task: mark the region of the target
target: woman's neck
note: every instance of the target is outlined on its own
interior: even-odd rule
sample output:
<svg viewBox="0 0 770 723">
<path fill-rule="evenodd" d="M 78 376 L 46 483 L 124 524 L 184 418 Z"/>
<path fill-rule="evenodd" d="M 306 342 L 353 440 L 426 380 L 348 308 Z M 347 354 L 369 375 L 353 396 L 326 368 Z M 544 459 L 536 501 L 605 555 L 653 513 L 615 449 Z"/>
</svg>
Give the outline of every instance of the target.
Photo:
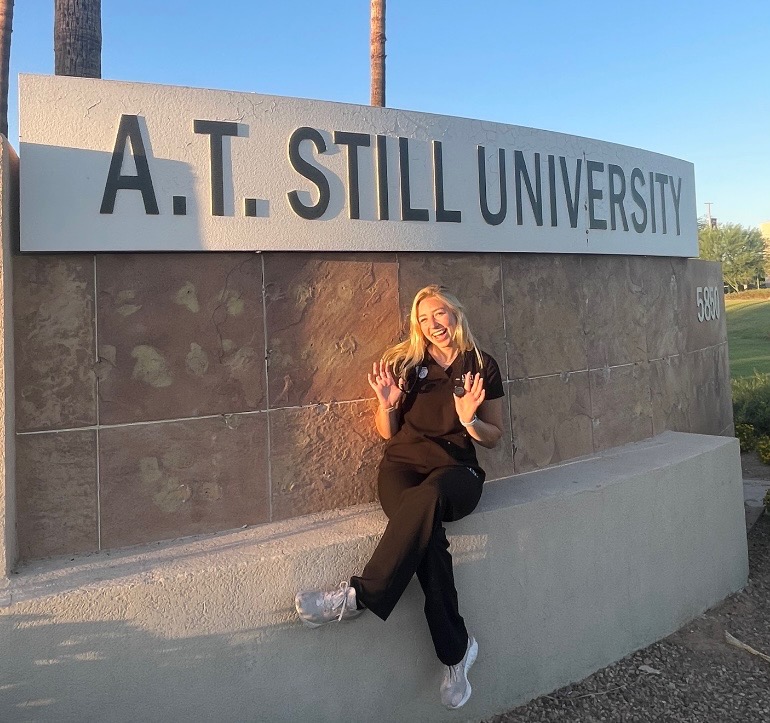
<svg viewBox="0 0 770 723">
<path fill-rule="evenodd" d="M 437 347 L 433 344 L 428 345 L 428 351 L 434 360 L 444 368 L 448 368 L 456 358 L 459 352 L 458 347 L 451 347 L 444 349 Z"/>
</svg>

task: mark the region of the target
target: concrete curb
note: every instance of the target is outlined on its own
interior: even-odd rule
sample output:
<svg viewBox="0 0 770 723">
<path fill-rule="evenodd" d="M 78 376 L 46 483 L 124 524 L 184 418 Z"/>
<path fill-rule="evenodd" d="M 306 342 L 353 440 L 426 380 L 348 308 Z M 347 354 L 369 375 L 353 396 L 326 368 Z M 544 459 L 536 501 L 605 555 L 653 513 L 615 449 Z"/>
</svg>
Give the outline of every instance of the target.
<svg viewBox="0 0 770 723">
<path fill-rule="evenodd" d="M 743 478 L 744 500 L 744 505 L 745 511 L 747 532 L 751 529 L 758 519 L 764 514 L 765 510 L 764 499 L 767 492 L 770 488 L 770 480 L 764 480 L 749 478 Z"/>
</svg>

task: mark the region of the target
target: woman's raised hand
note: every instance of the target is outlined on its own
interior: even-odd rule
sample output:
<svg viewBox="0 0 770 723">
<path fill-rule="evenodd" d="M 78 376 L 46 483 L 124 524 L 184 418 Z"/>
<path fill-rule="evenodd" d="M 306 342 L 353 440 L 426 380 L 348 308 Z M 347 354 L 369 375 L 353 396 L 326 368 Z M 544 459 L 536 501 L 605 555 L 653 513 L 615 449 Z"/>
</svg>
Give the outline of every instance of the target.
<svg viewBox="0 0 770 723">
<path fill-rule="evenodd" d="M 391 408 L 396 406 L 403 395 L 393 374 L 392 367 L 381 360 L 378 362 L 374 362 L 372 373 L 367 375 L 368 382 L 374 391 L 381 406 L 385 408 Z"/>
<path fill-rule="evenodd" d="M 461 422 L 466 424 L 470 423 L 485 398 L 485 391 L 482 378 L 478 373 L 474 375 L 468 373 L 463 376 L 463 384 L 465 392 L 462 396 L 454 395 L 454 400 L 456 411 Z"/>
</svg>

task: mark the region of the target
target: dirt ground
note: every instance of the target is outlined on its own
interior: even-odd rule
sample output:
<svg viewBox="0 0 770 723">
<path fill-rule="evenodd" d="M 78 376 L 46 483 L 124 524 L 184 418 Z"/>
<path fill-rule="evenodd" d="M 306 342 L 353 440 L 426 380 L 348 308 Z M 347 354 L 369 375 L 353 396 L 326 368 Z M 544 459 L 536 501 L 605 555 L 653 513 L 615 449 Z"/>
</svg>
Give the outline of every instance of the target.
<svg viewBox="0 0 770 723">
<path fill-rule="evenodd" d="M 741 463 L 744 479 L 770 480 L 770 465 L 766 465 L 760 460 L 756 451 L 741 454 Z"/>
</svg>

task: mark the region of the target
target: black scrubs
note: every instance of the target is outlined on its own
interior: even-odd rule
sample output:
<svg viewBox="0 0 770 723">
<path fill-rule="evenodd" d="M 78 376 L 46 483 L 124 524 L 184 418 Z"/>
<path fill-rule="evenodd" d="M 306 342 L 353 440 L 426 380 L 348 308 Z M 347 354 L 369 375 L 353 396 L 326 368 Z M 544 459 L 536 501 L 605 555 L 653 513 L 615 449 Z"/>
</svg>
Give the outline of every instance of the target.
<svg viewBox="0 0 770 723">
<path fill-rule="evenodd" d="M 461 354 L 446 371 L 428 354 L 405 382 L 406 395 L 399 411 L 400 429 L 388 442 L 379 471 L 378 486 L 381 505 L 389 520 L 382 538 L 362 574 L 350 580 L 359 601 L 383 620 L 387 619 L 415 572 L 425 594 L 425 613 L 438 658 L 446 665 L 454 665 L 462 659 L 467 647 L 468 633 L 459 611 L 448 542 L 443 522 L 458 520 L 474 510 L 481 496 L 485 474 L 478 464 L 473 440 L 460 422 L 454 406 L 453 388 L 462 384 L 462 374 L 479 372 L 484 380 L 487 401 L 504 395 L 499 367 L 492 357 L 482 352 L 483 367 L 479 365 L 475 350 Z"/>
</svg>

